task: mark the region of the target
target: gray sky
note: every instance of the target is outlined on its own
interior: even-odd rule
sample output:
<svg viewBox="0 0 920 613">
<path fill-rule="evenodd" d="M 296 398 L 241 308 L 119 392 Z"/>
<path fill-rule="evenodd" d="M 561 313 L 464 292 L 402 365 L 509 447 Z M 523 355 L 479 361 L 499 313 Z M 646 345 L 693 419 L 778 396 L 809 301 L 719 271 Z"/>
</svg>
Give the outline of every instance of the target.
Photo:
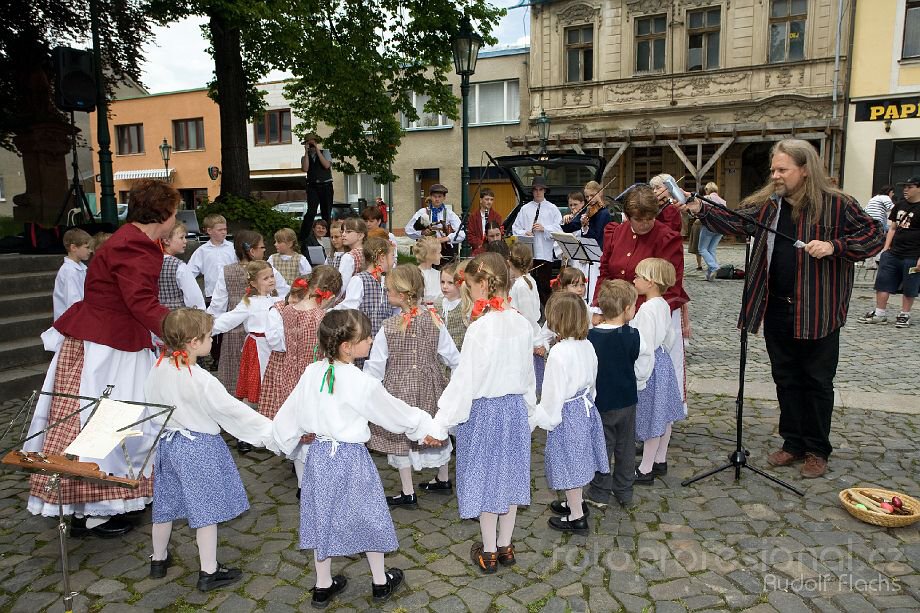
<svg viewBox="0 0 920 613">
<path fill-rule="evenodd" d="M 209 81 L 213 72 L 213 63 L 206 51 L 206 43 L 201 34 L 201 26 L 206 20 L 202 18 L 194 18 L 171 24 L 167 27 L 154 27 L 155 40 L 145 48 L 146 61 L 143 68 L 142 79 L 144 86 L 152 93 L 157 93 L 202 87 Z M 495 34 L 499 42 L 499 47 L 518 46 L 528 44 L 530 11 L 529 7 L 511 9 L 498 25 Z M 521 4 L 520 0 L 491 0 L 494 6 L 511 7 Z M 267 80 L 283 78 L 283 73 L 268 74 Z"/>
</svg>

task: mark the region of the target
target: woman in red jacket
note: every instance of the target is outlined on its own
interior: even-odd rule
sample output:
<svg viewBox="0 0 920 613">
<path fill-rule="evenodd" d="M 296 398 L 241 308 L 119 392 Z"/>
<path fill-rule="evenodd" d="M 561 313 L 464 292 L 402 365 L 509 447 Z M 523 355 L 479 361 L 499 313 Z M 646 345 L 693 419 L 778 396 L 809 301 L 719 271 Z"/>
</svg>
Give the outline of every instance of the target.
<svg viewBox="0 0 920 613">
<path fill-rule="evenodd" d="M 485 251 L 486 242 L 485 229 L 488 224 L 493 223 L 500 227 L 503 219 L 493 208 L 495 197 L 493 190 L 484 187 L 480 192 L 480 202 L 477 208 L 469 212 L 467 223 L 467 238 L 472 249 L 472 255 L 475 256 Z"/>
<path fill-rule="evenodd" d="M 71 307 L 42 335 L 46 348 L 56 351 L 42 389 L 62 393 L 98 398 L 109 384 L 114 386 L 110 398 L 114 400 L 144 401 L 144 382 L 156 358 L 153 350 L 151 334 L 161 335 L 161 324 L 168 311 L 158 300 L 158 283 L 163 256 L 156 240 L 167 238 L 175 223 L 179 194 L 173 187 L 161 181 L 139 180 L 131 191 L 127 221 L 95 254 L 85 282 L 85 298 Z M 121 514 L 142 509 L 152 498 L 152 479 L 142 478 L 138 490 L 101 486 L 81 481 L 62 480 L 61 491 L 64 513 L 85 518 L 85 523 L 74 521 L 73 532 L 117 537 L 133 527 Z M 59 455 L 76 437 L 90 412 L 85 411 L 29 442 L 26 450 Z M 37 405 L 29 433 L 34 433 L 75 411 L 84 403 L 70 398 L 42 396 Z M 35 515 L 58 516 L 58 499 L 54 492 L 44 491 L 48 477 L 32 475 L 28 510 Z M 126 443 L 135 470 L 139 468 L 153 442 L 153 426 L 148 422 L 138 427 L 144 430 L 145 436 L 127 438 Z M 104 473 L 127 476 L 128 466 L 121 448 L 117 448 L 104 458 L 85 458 L 97 463 Z"/>
<path fill-rule="evenodd" d="M 645 258 L 661 258 L 673 263 L 676 273 L 676 283 L 663 294 L 671 309 L 672 323 L 678 338 L 683 338 L 681 324 L 681 307 L 690 301 L 682 284 L 684 267 L 683 244 L 680 234 L 667 226 L 659 218 L 659 206 L 653 190 L 649 185 L 639 184 L 630 189 L 625 196 L 624 213 L 627 219 L 625 223 L 606 225 L 599 275 L 595 291 L 595 302 L 598 290 L 605 279 L 623 279 L 630 283 L 635 279 L 635 266 Z M 684 342 L 677 342 L 670 353 L 675 369 L 681 393 L 685 400 Z M 645 299 L 641 294 L 636 303 L 637 309 Z"/>
</svg>

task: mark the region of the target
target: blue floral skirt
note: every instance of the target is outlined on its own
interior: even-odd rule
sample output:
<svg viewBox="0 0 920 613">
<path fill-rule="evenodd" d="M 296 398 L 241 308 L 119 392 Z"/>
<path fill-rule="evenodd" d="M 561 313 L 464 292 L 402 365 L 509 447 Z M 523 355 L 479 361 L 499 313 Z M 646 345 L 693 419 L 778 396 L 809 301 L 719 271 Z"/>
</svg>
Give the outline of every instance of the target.
<svg viewBox="0 0 920 613">
<path fill-rule="evenodd" d="M 610 469 L 603 428 L 597 408 L 586 394 L 586 390 L 582 390 L 563 404 L 561 423 L 547 434 L 545 453 L 545 472 L 549 487 L 555 490 L 566 490 L 582 487 L 592 481 L 597 473 L 609 473 Z"/>
<path fill-rule="evenodd" d="M 636 439 L 643 441 L 661 436 L 665 433 L 668 424 L 684 419 L 683 401 L 676 377 L 672 359 L 662 346 L 655 350 L 655 361 L 653 370 L 644 390 L 639 390 L 636 412 Z"/>
</svg>

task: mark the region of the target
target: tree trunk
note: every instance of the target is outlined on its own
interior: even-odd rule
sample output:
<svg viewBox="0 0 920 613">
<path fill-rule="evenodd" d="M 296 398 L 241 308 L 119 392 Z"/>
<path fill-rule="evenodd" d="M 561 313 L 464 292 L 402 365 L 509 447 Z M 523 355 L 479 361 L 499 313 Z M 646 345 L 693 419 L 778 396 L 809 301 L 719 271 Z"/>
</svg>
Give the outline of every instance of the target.
<svg viewBox="0 0 920 613">
<path fill-rule="evenodd" d="M 209 24 L 214 54 L 220 116 L 221 154 L 221 185 L 220 196 L 232 195 L 246 198 L 250 196 L 250 173 L 248 157 L 246 129 L 247 121 L 246 94 L 247 86 L 243 64 L 241 46 L 241 38 L 239 28 L 230 23 L 219 14 L 211 14 Z"/>
</svg>

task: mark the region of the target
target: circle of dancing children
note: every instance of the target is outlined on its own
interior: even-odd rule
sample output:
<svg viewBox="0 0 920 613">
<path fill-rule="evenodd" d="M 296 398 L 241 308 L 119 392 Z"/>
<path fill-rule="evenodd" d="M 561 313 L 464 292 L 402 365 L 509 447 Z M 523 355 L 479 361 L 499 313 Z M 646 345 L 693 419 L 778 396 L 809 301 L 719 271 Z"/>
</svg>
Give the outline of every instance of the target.
<svg viewBox="0 0 920 613">
<path fill-rule="evenodd" d="M 387 295 L 389 303 L 402 311 L 385 320 L 376 335 L 370 357 L 364 364 L 364 372 L 382 381 L 385 389 L 395 397 L 432 415 L 436 412 L 438 399 L 448 383 L 441 363 L 453 370 L 458 366 L 460 356 L 448 331 L 434 310 L 419 304 L 426 286 L 421 271 L 414 264 L 404 264 L 395 267 L 387 276 Z M 411 471 L 432 468 L 447 471 L 452 449 L 451 443 L 433 448 L 414 445 L 404 435 L 392 434 L 372 424 L 368 448 L 388 455 L 388 463 L 399 471 L 401 492 L 386 499 L 391 507 L 418 508 Z M 438 492 L 449 493 L 449 489 Z"/>
<path fill-rule="evenodd" d="M 352 277 L 363 271 L 365 267 L 363 255 L 363 245 L 367 236 L 367 227 L 364 221 L 359 218 L 346 218 L 342 224 L 342 243 L 345 251 L 339 262 L 338 269 L 342 277 L 343 288 L 347 288 Z"/>
<path fill-rule="evenodd" d="M 326 264 L 314 268 L 309 280 L 301 277 L 294 280 L 286 300 L 276 302 L 268 313 L 266 340 L 272 351 L 263 377 L 258 404 L 258 411 L 269 419 L 273 419 L 280 407 L 288 397 L 308 365 L 323 358 L 318 346 L 318 328 L 329 306 L 333 304 L 341 289 L 341 277 L 337 270 Z M 304 457 L 308 449 L 305 445 L 298 448 L 292 458 L 299 485 L 302 477 Z"/>
<path fill-rule="evenodd" d="M 183 222 L 177 222 L 167 238 L 162 241 L 164 256 L 159 281 L 159 300 L 162 305 L 172 310 L 183 306 L 197 308 L 202 310 L 206 308 L 204 297 L 189 266 L 179 258 L 186 251 L 187 241 L 187 228 Z"/>
<path fill-rule="evenodd" d="M 292 228 L 282 228 L 274 233 L 276 253 L 269 256 L 268 261 L 271 266 L 281 274 L 288 286 L 299 276 L 305 276 L 310 274 L 312 268 L 306 257 L 300 253 L 299 245 L 296 234 Z"/>
<path fill-rule="evenodd" d="M 584 496 L 587 503 L 601 509 L 607 508 L 612 495 L 622 507 L 632 506 L 635 454 L 637 388 L 635 366 L 643 345 L 638 329 L 628 325 L 636 313 L 635 305 L 638 295 L 636 288 L 623 279 L 603 281 L 599 290 L 597 302 L 602 314 L 602 321 L 588 332 L 588 339 L 592 344 L 598 363 L 598 372 L 595 401 L 603 427 L 605 443 L 610 461 L 610 471 L 597 473 Z"/>
<path fill-rule="evenodd" d="M 495 573 L 499 564 L 509 566 L 515 563 L 512 537 L 518 505 L 530 505 L 530 420 L 535 404 L 532 328 L 530 322 L 510 306 L 508 299 L 510 280 L 506 261 L 494 252 L 477 255 L 467 266 L 464 279 L 473 300 L 472 322 L 467 330 L 459 363 L 438 403 L 439 409 L 434 419 L 437 440 L 446 440 L 448 428 L 456 426 L 456 487 L 460 517 L 466 519 L 479 518 L 482 540 L 471 547 L 471 559 L 482 572 Z"/>
<path fill-rule="evenodd" d="M 642 460 L 635 472 L 635 483 L 641 485 L 652 485 L 655 477 L 667 474 L 667 452 L 673 423 L 684 418 L 683 403 L 674 368 L 669 352 L 674 342 L 680 342 L 672 327 L 670 307 L 661 295 L 676 282 L 676 273 L 673 264 L 660 258 L 646 258 L 636 266 L 634 284 L 638 293 L 645 296 L 645 300 L 638 310 L 631 324 L 639 330 L 643 343 L 643 350 L 637 361 L 636 370 L 638 397 L 636 412 L 636 437 L 644 442 Z"/>
<path fill-rule="evenodd" d="M 173 559 L 168 547 L 174 521 L 185 519 L 196 534 L 200 565 L 197 588 L 202 591 L 209 591 L 238 581 L 242 576 L 240 569 L 226 567 L 217 561 L 217 524 L 231 520 L 249 509 L 249 503 L 240 475 L 228 448 L 220 434 L 222 429 L 241 440 L 276 451 L 278 447 L 273 440 L 271 421 L 229 395 L 217 379 L 196 364 L 196 359 L 210 354 L 213 317 L 198 309 L 180 308 L 170 312 L 164 319 L 162 330 L 166 349 L 148 376 L 145 385 L 146 402 L 175 406 L 166 424 L 164 435 L 158 442 L 154 463 L 152 546 L 150 577 L 156 579 L 165 577 Z"/>
<path fill-rule="evenodd" d="M 356 309 L 330 311 L 323 319 L 318 334 L 320 347 L 327 359 L 308 366 L 290 396 L 280 409 L 273 422 L 274 437 L 283 452 L 290 454 L 300 442 L 302 434 L 313 433 L 316 437 L 306 458 L 302 486 L 299 548 L 313 550 L 317 577 L 311 604 L 321 609 L 346 587 L 347 579 L 341 575 L 332 576 L 332 557 L 366 553 L 372 576 L 372 597 L 377 603 L 389 599 L 403 580 L 403 572 L 398 568 L 385 569 L 384 554 L 398 549 L 398 541 L 379 475 L 365 444 L 371 437 L 369 421 L 395 434 L 403 434 L 413 441 L 434 445 L 438 441 L 432 438 L 433 422 L 429 414 L 390 395 L 380 382 L 354 365 L 355 359 L 368 357 L 372 341 L 370 320 Z"/>
<path fill-rule="evenodd" d="M 541 399 L 535 413 L 536 424 L 547 431 L 545 451 L 545 473 L 549 488 L 565 491 L 565 501 L 552 502 L 550 509 L 562 517 L 551 517 L 548 521 L 550 527 L 556 530 L 587 534 L 589 529 L 582 488 L 593 480 L 596 475 L 610 472 L 602 424 L 593 399 L 598 371 L 598 361 L 592 345 L 588 339 L 588 315 L 581 297 L 567 292 L 555 292 L 546 304 L 546 323 L 556 334 L 556 341 L 548 355 Z"/>
</svg>

